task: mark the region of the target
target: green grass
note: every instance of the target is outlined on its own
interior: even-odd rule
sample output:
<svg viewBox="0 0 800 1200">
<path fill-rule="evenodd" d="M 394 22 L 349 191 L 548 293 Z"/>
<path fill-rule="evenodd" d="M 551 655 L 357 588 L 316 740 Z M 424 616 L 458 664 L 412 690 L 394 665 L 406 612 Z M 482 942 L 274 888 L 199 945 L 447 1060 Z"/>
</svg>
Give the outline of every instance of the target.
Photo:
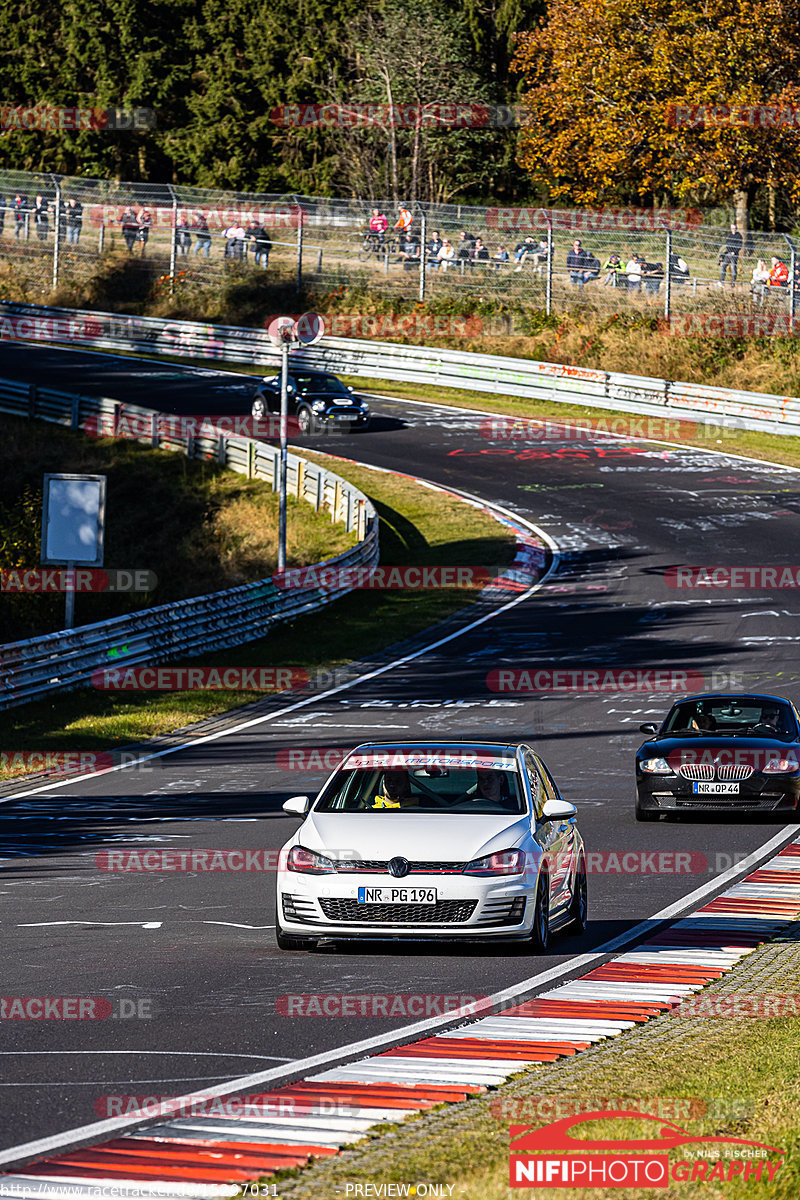
<svg viewBox="0 0 800 1200">
<path fill-rule="evenodd" d="M 454 589 L 435 590 L 355 592 L 325 608 L 323 612 L 279 625 L 262 639 L 231 649 L 191 660 L 191 666 L 303 667 L 311 674 L 357 660 L 418 633 L 472 601 L 475 594 Z M 0 714 L 0 743 L 6 749 L 84 751 L 117 748 L 151 736 L 162 735 L 261 698 L 262 692 L 193 691 L 174 693 L 117 693 L 85 689 Z M 490 565 L 510 563 L 514 555 L 514 537 L 490 516 L 461 501 L 400 477 L 353 466 L 337 459 L 329 464 L 335 473 L 354 482 L 372 499 L 381 519 L 381 562 L 385 565 Z"/>
</svg>

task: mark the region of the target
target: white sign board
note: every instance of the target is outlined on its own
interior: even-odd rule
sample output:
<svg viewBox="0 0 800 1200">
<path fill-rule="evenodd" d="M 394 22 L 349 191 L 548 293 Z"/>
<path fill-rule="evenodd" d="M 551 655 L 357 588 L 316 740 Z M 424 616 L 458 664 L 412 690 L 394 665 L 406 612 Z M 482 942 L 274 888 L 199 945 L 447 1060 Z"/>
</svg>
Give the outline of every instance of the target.
<svg viewBox="0 0 800 1200">
<path fill-rule="evenodd" d="M 42 564 L 59 564 L 72 563 L 91 566 L 103 566 L 106 483 L 106 476 L 94 475 L 49 473 L 44 475 L 44 485 L 41 560 Z"/>
</svg>

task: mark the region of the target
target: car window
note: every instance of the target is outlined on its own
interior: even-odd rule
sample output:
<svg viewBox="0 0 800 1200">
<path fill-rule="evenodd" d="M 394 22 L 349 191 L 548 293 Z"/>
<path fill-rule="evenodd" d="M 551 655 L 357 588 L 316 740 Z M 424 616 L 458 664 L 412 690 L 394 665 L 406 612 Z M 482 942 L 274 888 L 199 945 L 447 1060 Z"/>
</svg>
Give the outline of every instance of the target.
<svg viewBox="0 0 800 1200">
<path fill-rule="evenodd" d="M 548 769 L 542 760 L 536 756 L 536 763 L 540 771 L 545 790 L 545 800 L 552 799 L 557 800 L 561 799 L 560 792 Z"/>
<path fill-rule="evenodd" d="M 677 704 L 668 716 L 663 730 L 664 734 L 749 734 L 755 729 L 780 736 L 797 736 L 797 725 L 790 707 L 786 703 L 753 697 L 725 697 L 687 701 Z"/>
<path fill-rule="evenodd" d="M 469 815 L 503 815 L 524 813 L 525 805 L 521 795 L 514 761 L 510 760 L 507 766 L 497 768 L 451 767 L 409 767 L 385 769 L 379 766 L 349 770 L 345 768 L 332 779 L 315 806 L 314 812 L 376 813 L 411 811 L 416 813 L 460 816 Z"/>
<path fill-rule="evenodd" d="M 348 389 L 339 380 L 332 376 L 308 375 L 298 375 L 296 379 L 298 390 L 302 393 L 311 392 L 324 394 L 349 394 Z"/>
<path fill-rule="evenodd" d="M 547 793 L 543 775 L 538 770 L 535 757 L 531 751 L 526 751 L 523 760 L 526 774 L 531 792 L 535 814 L 537 818 L 541 818 L 543 806 L 547 797 Z"/>
</svg>

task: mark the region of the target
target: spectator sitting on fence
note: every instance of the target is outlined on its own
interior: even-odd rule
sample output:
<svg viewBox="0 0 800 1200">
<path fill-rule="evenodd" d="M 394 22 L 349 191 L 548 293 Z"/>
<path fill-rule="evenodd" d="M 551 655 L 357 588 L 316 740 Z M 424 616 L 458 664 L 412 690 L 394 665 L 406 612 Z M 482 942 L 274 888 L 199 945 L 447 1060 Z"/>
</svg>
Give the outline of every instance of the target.
<svg viewBox="0 0 800 1200">
<path fill-rule="evenodd" d="M 763 302 L 765 292 L 765 288 L 768 284 L 770 279 L 770 270 L 765 260 L 759 259 L 752 272 L 751 279 L 751 293 L 754 298 L 757 297 Z"/>
<path fill-rule="evenodd" d="M 459 242 L 456 256 L 459 261 L 471 266 L 471 259 L 472 251 L 475 241 L 475 236 L 463 229 L 459 234 Z"/>
<path fill-rule="evenodd" d="M 641 265 L 642 278 L 644 282 L 644 289 L 646 294 L 655 294 L 659 291 L 664 275 L 664 268 L 662 263 L 652 263 L 642 260 Z"/>
<path fill-rule="evenodd" d="M 768 280 L 768 287 L 775 288 L 785 287 L 788 283 L 789 273 L 788 265 L 774 255 L 771 259 L 771 268 Z"/>
<path fill-rule="evenodd" d="M 669 260 L 669 270 L 671 282 L 680 284 L 688 281 L 690 274 L 690 269 L 686 261 L 675 253 L 670 251 Z"/>
<path fill-rule="evenodd" d="M 137 214 L 138 230 L 138 239 L 141 245 L 141 252 L 142 258 L 145 254 L 146 247 L 149 237 L 149 232 L 152 225 L 152 215 L 149 209 L 142 207 Z"/>
<path fill-rule="evenodd" d="M 619 254 L 613 253 L 608 256 L 601 269 L 606 272 L 603 282 L 604 286 L 609 286 L 616 287 L 620 276 L 625 272 Z"/>
<path fill-rule="evenodd" d="M 721 249 L 718 260 L 720 267 L 720 286 L 724 285 L 727 268 L 730 267 L 731 277 L 731 286 L 734 286 L 736 282 L 739 256 L 742 250 L 743 241 L 741 233 L 738 231 L 736 223 L 732 223 L 725 244 Z"/>
<path fill-rule="evenodd" d="M 206 257 L 209 256 L 211 245 L 211 236 L 206 216 L 200 209 L 195 214 L 193 225 L 192 227 L 195 233 L 195 247 L 194 251 L 195 255 L 199 254 L 202 249 Z"/>
<path fill-rule="evenodd" d="M 494 271 L 500 271 L 500 264 L 508 264 L 510 261 L 509 253 L 507 249 L 504 245 L 500 245 L 495 253 L 492 257 L 492 261 L 494 264 Z"/>
<path fill-rule="evenodd" d="M 67 242 L 71 244 L 78 245 L 82 228 L 83 214 L 83 207 L 80 201 L 73 197 L 66 201 L 65 225 Z"/>
<path fill-rule="evenodd" d="M 443 244 L 440 231 L 434 230 L 433 235 L 427 246 L 427 270 L 438 270 L 440 265 L 438 256 Z"/>
<path fill-rule="evenodd" d="M 642 272 L 641 264 L 645 261 L 637 255 L 633 255 L 626 264 L 625 269 L 625 274 L 627 278 L 627 286 L 629 291 L 641 292 Z"/>
<path fill-rule="evenodd" d="M 528 236 L 521 242 L 516 245 L 514 252 L 514 260 L 517 265 L 515 270 L 521 270 L 525 261 L 529 256 L 533 255 L 536 250 L 533 236 Z"/>
<path fill-rule="evenodd" d="M 600 260 L 590 251 L 584 249 L 584 259 L 585 263 L 584 278 L 585 282 L 599 278 L 601 267 Z"/>
<path fill-rule="evenodd" d="M 35 204 L 33 212 L 34 221 L 38 238 L 43 241 L 47 238 L 49 231 L 49 208 L 47 200 L 40 194 L 35 197 Z"/>
<path fill-rule="evenodd" d="M 541 278 L 543 272 L 543 268 L 547 265 L 550 255 L 550 249 L 547 238 L 543 237 L 533 251 L 531 257 L 536 267 L 537 276 Z"/>
<path fill-rule="evenodd" d="M 413 270 L 419 263 L 421 255 L 421 247 L 415 236 L 409 232 L 406 236 L 398 261 L 402 263 L 404 270 L 409 271 Z"/>
<path fill-rule="evenodd" d="M 121 219 L 121 228 L 123 237 L 129 253 L 132 253 L 133 249 L 138 237 L 139 231 L 139 225 L 136 215 L 130 206 L 123 213 Z"/>
<path fill-rule="evenodd" d="M 488 249 L 484 244 L 481 238 L 477 237 L 474 242 L 470 251 L 470 262 L 473 264 L 487 262 L 490 257 Z"/>
<path fill-rule="evenodd" d="M 454 264 L 455 258 L 455 248 L 448 238 L 444 238 L 442 247 L 439 252 L 438 257 L 441 264 L 441 268 L 442 272 L 446 272 L 450 266 Z"/>
</svg>

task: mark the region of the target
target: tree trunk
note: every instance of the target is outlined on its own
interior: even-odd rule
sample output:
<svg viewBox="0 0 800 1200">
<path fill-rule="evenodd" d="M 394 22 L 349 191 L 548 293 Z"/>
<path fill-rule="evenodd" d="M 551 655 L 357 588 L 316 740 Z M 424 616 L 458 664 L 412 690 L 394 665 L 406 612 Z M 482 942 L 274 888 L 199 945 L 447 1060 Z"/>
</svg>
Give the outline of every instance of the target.
<svg viewBox="0 0 800 1200">
<path fill-rule="evenodd" d="M 736 189 L 733 194 L 734 210 L 734 218 L 739 231 L 744 237 L 749 230 L 749 212 L 751 200 L 751 188 L 746 188 Z"/>
<path fill-rule="evenodd" d="M 771 179 L 767 184 L 768 204 L 768 223 L 770 231 L 774 232 L 776 225 L 776 188 L 774 183 Z"/>
<path fill-rule="evenodd" d="M 399 201 L 398 172 L 397 161 L 397 146 L 391 78 L 387 70 L 383 71 L 389 109 L 389 131 L 390 157 L 392 181 L 392 199 L 396 205 Z"/>
</svg>

